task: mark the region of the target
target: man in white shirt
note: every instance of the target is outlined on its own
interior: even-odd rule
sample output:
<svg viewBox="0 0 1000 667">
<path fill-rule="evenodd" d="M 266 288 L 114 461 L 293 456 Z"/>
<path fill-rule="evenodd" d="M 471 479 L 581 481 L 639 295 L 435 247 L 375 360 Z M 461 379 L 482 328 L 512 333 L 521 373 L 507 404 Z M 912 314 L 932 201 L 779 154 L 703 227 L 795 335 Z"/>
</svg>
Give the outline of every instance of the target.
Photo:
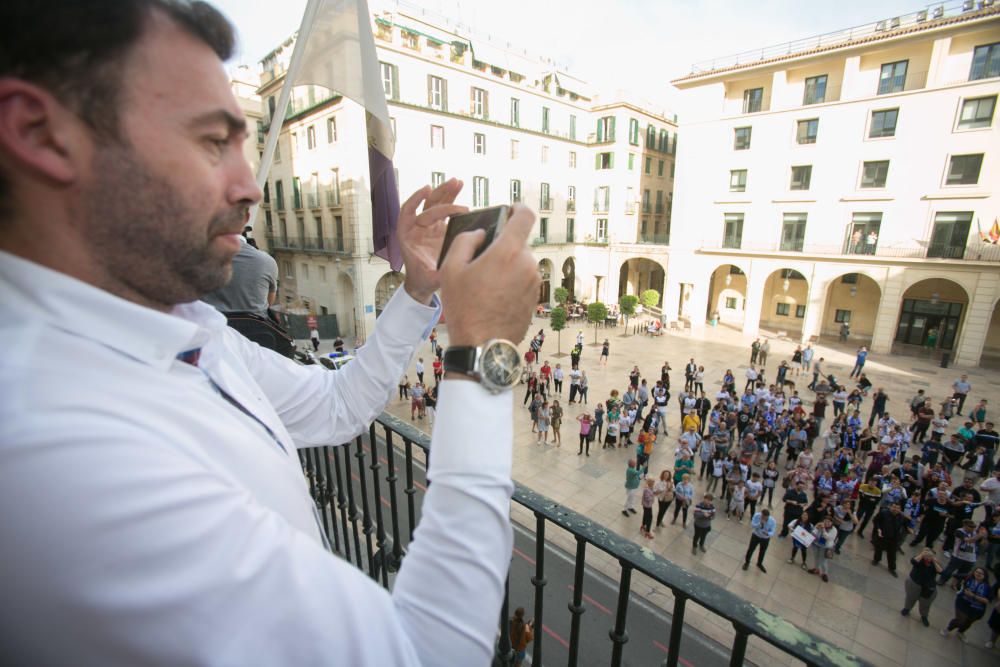
<svg viewBox="0 0 1000 667">
<path fill-rule="evenodd" d="M 0 4 L 0 280 L 3 403 L 0 409 L 0 543 L 8 546 L 0 563 L 0 645 L 7 664 L 142 665 L 486 665 L 490 662 L 513 540 L 509 520 L 512 401 L 509 391 L 491 395 L 480 383 L 449 373 L 440 386 L 441 401 L 420 524 L 391 593 L 329 551 L 294 448 L 340 444 L 367 430 L 441 310 L 436 291 L 447 304 L 450 343 L 475 347 L 492 338 L 522 340 L 540 281 L 526 241 L 535 216 L 520 206 L 485 253 L 473 260 L 482 232 L 459 235 L 440 270 L 436 266 L 446 217 L 466 209 L 453 204 L 462 184 L 455 180 L 419 191 L 401 207 L 398 230 L 407 275 L 354 362 L 336 372 L 297 365 L 241 337 L 199 296 L 226 284 L 247 209 L 262 197 L 242 152 L 248 129 L 223 67 L 236 39 L 229 24 L 208 5 L 148 0 L 95 3 L 6 1 Z"/>
</svg>

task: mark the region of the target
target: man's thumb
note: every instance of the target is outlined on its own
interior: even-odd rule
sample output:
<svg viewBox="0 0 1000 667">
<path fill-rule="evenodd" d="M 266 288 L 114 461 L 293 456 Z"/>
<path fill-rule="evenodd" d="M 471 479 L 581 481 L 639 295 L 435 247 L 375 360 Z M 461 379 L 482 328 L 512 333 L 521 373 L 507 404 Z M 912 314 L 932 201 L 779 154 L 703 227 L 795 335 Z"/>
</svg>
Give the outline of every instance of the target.
<svg viewBox="0 0 1000 667">
<path fill-rule="evenodd" d="M 471 261 L 477 250 L 485 239 L 486 234 L 484 230 L 477 229 L 461 233 L 455 237 L 448 251 L 441 269 L 446 269 L 450 266 L 462 266 L 467 264 Z"/>
</svg>

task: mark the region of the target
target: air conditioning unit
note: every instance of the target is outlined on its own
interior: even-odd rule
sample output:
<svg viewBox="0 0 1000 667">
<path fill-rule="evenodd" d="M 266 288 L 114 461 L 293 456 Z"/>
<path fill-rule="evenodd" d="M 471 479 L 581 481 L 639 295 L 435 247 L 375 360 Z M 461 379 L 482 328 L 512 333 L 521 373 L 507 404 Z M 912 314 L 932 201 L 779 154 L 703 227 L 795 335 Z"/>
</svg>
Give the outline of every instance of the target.
<svg viewBox="0 0 1000 667">
<path fill-rule="evenodd" d="M 881 32 L 886 30 L 887 22 L 883 20 L 884 21 L 880 21 L 876 24 L 875 29 L 877 32 Z"/>
</svg>

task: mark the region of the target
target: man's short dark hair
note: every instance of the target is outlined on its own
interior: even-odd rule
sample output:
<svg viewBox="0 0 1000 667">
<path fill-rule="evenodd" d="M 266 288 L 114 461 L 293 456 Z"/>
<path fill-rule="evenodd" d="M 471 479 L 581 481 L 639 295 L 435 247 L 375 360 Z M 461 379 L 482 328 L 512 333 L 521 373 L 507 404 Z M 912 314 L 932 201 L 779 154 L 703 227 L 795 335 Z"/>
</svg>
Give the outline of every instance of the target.
<svg viewBox="0 0 1000 667">
<path fill-rule="evenodd" d="M 145 32 L 150 17 L 154 11 L 160 12 L 207 45 L 224 61 L 231 57 L 235 44 L 235 31 L 227 19 L 209 3 L 198 0 L 81 0 L 3 0 L 0 4 L 0 78 L 11 77 L 27 81 L 44 88 L 75 113 L 104 141 L 120 139 L 121 82 L 127 54 Z M 0 173 L 0 201 L 10 201 L 9 185 Z"/>
</svg>

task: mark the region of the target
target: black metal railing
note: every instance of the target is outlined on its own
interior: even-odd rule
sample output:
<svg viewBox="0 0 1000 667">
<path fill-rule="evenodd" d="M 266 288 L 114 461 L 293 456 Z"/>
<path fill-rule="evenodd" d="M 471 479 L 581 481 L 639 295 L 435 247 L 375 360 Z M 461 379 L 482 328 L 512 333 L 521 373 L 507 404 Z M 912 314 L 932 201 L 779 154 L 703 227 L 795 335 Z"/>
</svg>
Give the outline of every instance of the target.
<svg viewBox="0 0 1000 667">
<path fill-rule="evenodd" d="M 533 517 L 534 557 L 534 626 L 542 630 L 546 611 L 542 598 L 546 580 L 545 551 L 548 528 L 565 530 L 574 542 L 572 598 L 567 607 L 570 617 L 569 666 L 578 665 L 582 643 L 581 618 L 585 611 L 584 577 L 588 548 L 603 552 L 619 562 L 617 603 L 609 636 L 611 643 L 611 666 L 623 664 L 633 575 L 639 572 L 673 593 L 672 616 L 662 630 L 668 641 L 665 666 L 678 666 L 687 605 L 692 602 L 732 623 L 734 634 L 728 657 L 731 666 L 743 666 L 751 636 L 810 666 L 861 666 L 870 664 L 847 651 L 804 632 L 785 619 L 763 610 L 706 580 L 523 485 L 515 482 L 513 500 L 517 509 L 527 511 Z M 342 557 L 388 588 L 405 557 L 406 545 L 412 541 L 419 514 L 418 495 L 427 488 L 416 479 L 430 461 L 430 438 L 412 425 L 384 412 L 365 434 L 341 446 L 326 446 L 299 450 L 300 460 L 329 543 Z M 508 628 L 510 575 L 499 621 L 499 634 L 494 664 L 512 666 L 513 658 Z M 546 638 L 539 630 L 531 647 L 533 664 L 542 665 Z"/>
</svg>

